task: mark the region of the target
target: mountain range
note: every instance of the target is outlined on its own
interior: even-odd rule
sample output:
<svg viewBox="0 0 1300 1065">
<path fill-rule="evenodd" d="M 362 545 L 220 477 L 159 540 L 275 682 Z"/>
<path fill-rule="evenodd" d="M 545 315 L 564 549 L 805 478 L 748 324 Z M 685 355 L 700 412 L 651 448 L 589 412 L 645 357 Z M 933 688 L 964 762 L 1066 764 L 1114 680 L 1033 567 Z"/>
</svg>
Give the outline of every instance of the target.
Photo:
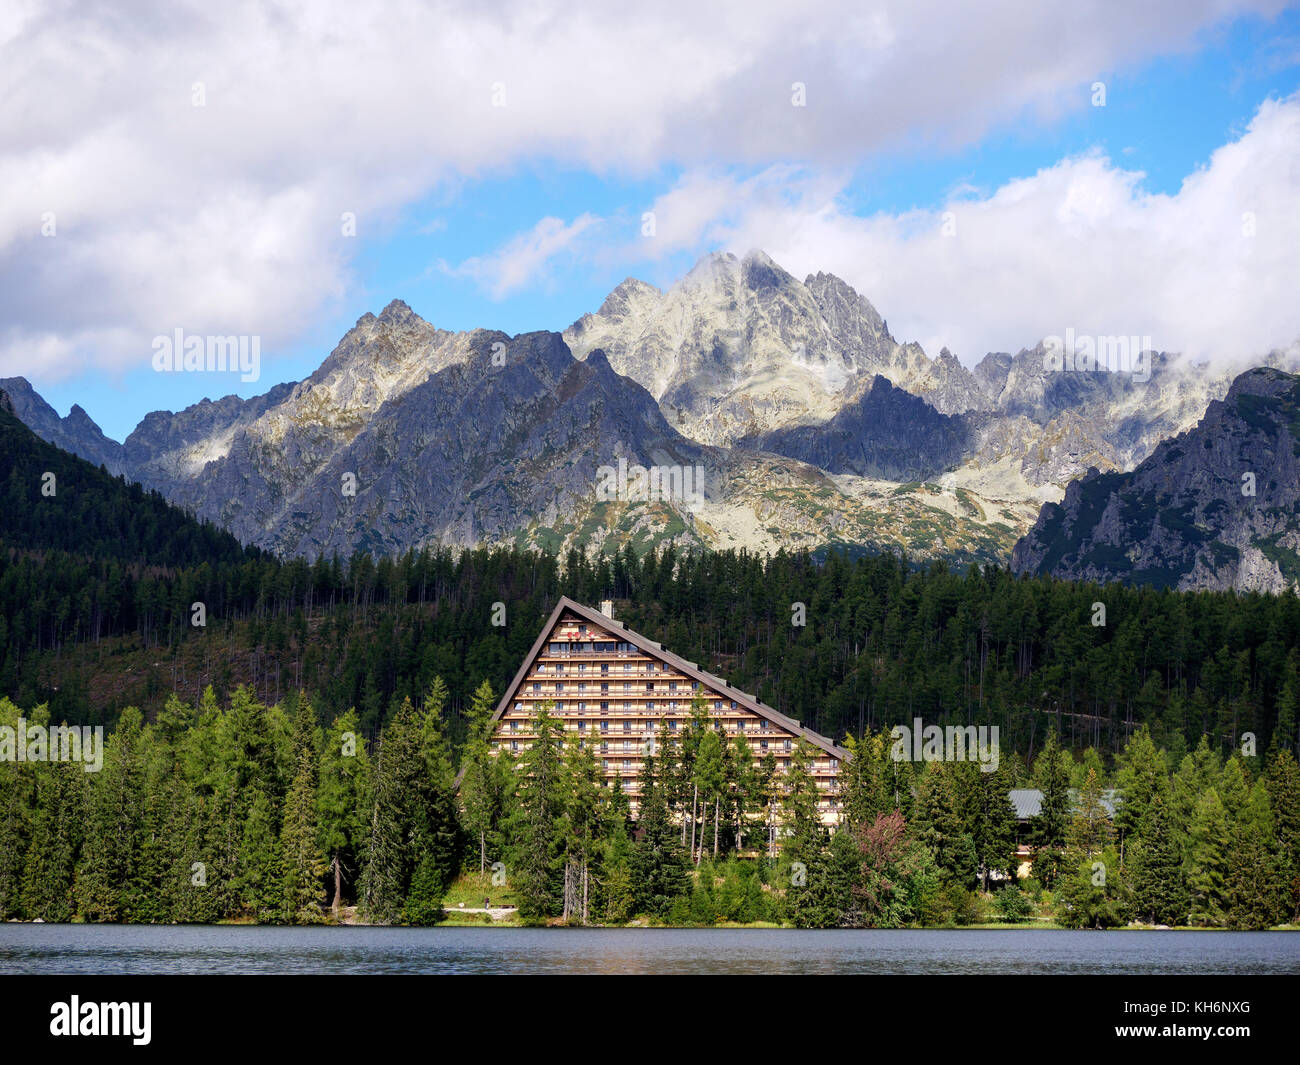
<svg viewBox="0 0 1300 1065">
<path fill-rule="evenodd" d="M 911 558 L 1007 562 L 1034 573 L 1078 565 L 1080 575 L 1109 574 L 1070 551 L 1044 546 L 1059 524 L 1078 534 L 1078 520 L 1052 517 L 1100 477 L 1138 476 L 1165 439 L 1187 431 L 1229 394 L 1233 373 L 1150 352 L 1150 375 L 1052 369 L 1045 344 L 984 356 L 971 370 L 945 348 L 932 358 L 916 343 L 898 342 L 873 304 L 836 276 L 819 272 L 800 281 L 760 251 L 743 256 L 712 253 L 666 291 L 630 277 L 563 333 L 448 332 L 430 325 L 399 300 L 360 318 L 311 376 L 248 399 L 231 396 L 147 415 L 121 445 L 105 436 L 79 405 L 63 419 L 21 378 L 0 379 L 18 417 L 43 439 L 140 484 L 251 544 L 285 555 L 399 551 L 428 544 L 514 543 L 551 549 L 685 546 L 906 551 Z M 642 467 L 683 474 L 698 493 L 601 492 L 605 472 Z M 1220 582 L 1230 578 L 1202 563 L 1177 580 Z M 1296 355 L 1271 352 L 1256 363 L 1292 367 Z M 1277 580 L 1257 567 L 1229 583 Z"/>
</svg>

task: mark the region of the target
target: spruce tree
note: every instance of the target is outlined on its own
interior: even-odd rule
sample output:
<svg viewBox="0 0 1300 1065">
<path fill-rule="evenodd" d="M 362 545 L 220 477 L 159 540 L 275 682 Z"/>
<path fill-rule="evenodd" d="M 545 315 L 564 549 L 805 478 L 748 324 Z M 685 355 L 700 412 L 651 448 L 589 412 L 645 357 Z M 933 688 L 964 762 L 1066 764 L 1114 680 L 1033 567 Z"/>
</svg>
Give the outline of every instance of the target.
<svg viewBox="0 0 1300 1065">
<path fill-rule="evenodd" d="M 346 881 L 358 873 L 364 856 L 368 832 L 370 793 L 370 766 L 365 746 L 358 734 L 358 718 L 354 708 L 334 720 L 326 735 L 321 757 L 317 798 L 317 815 L 320 845 L 326 858 L 332 883 L 331 904 L 334 919 L 339 920 Z"/>
</svg>

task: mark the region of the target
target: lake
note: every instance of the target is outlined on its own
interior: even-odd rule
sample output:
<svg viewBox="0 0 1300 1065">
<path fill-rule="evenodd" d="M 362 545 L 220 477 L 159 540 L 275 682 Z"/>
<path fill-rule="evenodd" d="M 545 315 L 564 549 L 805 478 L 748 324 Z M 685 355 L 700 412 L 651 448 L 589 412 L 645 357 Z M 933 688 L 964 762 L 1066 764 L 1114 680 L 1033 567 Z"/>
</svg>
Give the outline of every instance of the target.
<svg viewBox="0 0 1300 1065">
<path fill-rule="evenodd" d="M 490 973 L 669 974 L 696 973 L 749 974 L 783 973 L 976 974 L 1300 974 L 1300 933 L 1276 932 L 979 930 L 811 931 L 773 929 L 617 929 L 435 928 L 55 925 L 5 924 L 0 925 L 0 973 L 116 974 L 121 973 L 389 973 L 486 974 Z"/>
</svg>

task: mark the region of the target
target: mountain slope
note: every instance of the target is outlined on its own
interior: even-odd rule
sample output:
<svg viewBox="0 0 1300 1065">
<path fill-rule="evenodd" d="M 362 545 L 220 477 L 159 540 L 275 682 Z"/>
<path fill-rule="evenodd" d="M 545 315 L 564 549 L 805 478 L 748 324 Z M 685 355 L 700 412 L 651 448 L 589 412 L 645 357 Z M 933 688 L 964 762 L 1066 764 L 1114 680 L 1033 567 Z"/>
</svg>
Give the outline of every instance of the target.
<svg viewBox="0 0 1300 1065">
<path fill-rule="evenodd" d="M 1175 587 L 1279 591 L 1300 585 L 1300 377 L 1271 368 L 1259 368 L 1237 376 L 1224 400 L 1212 402 L 1196 427 L 1163 443 L 1130 473 L 1099 474 L 1095 470 L 1069 486 L 1062 503 L 1045 505 L 1033 529 L 1016 545 L 1011 562 L 1017 572 L 1101 581 L 1119 580 Z"/>
<path fill-rule="evenodd" d="M 107 474 L 97 467 L 40 439 L 16 415 L 16 405 L 7 393 L 0 390 L 0 545 L 36 552 L 59 550 L 79 555 L 166 566 L 242 560 L 247 553 L 229 532 L 200 522 L 154 493 Z"/>
<path fill-rule="evenodd" d="M 97 466 L 104 465 L 114 475 L 125 473 L 126 465 L 122 445 L 106 437 L 80 405 L 74 405 L 66 418 L 60 418 L 55 410 L 36 392 L 24 377 L 0 378 L 0 390 L 8 395 L 13 411 L 24 424 L 44 440 Z"/>
</svg>

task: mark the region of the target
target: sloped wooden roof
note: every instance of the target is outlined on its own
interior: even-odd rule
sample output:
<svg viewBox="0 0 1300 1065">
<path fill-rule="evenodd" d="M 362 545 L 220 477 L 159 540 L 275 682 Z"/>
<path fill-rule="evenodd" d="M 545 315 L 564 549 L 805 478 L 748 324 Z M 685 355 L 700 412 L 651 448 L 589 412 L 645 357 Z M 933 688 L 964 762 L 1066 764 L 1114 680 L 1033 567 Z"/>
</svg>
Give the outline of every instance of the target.
<svg viewBox="0 0 1300 1065">
<path fill-rule="evenodd" d="M 731 685 L 725 680 L 701 670 L 698 666 L 663 648 L 661 644 L 629 629 L 621 622 L 567 597 L 561 597 L 492 715 L 491 723 L 495 724 L 511 705 L 540 652 L 560 620 L 566 612 L 606 629 L 614 631 L 642 651 L 671 665 L 679 671 L 796 736 L 806 739 L 811 745 L 842 761 L 852 756 L 849 751 Z"/>
</svg>

